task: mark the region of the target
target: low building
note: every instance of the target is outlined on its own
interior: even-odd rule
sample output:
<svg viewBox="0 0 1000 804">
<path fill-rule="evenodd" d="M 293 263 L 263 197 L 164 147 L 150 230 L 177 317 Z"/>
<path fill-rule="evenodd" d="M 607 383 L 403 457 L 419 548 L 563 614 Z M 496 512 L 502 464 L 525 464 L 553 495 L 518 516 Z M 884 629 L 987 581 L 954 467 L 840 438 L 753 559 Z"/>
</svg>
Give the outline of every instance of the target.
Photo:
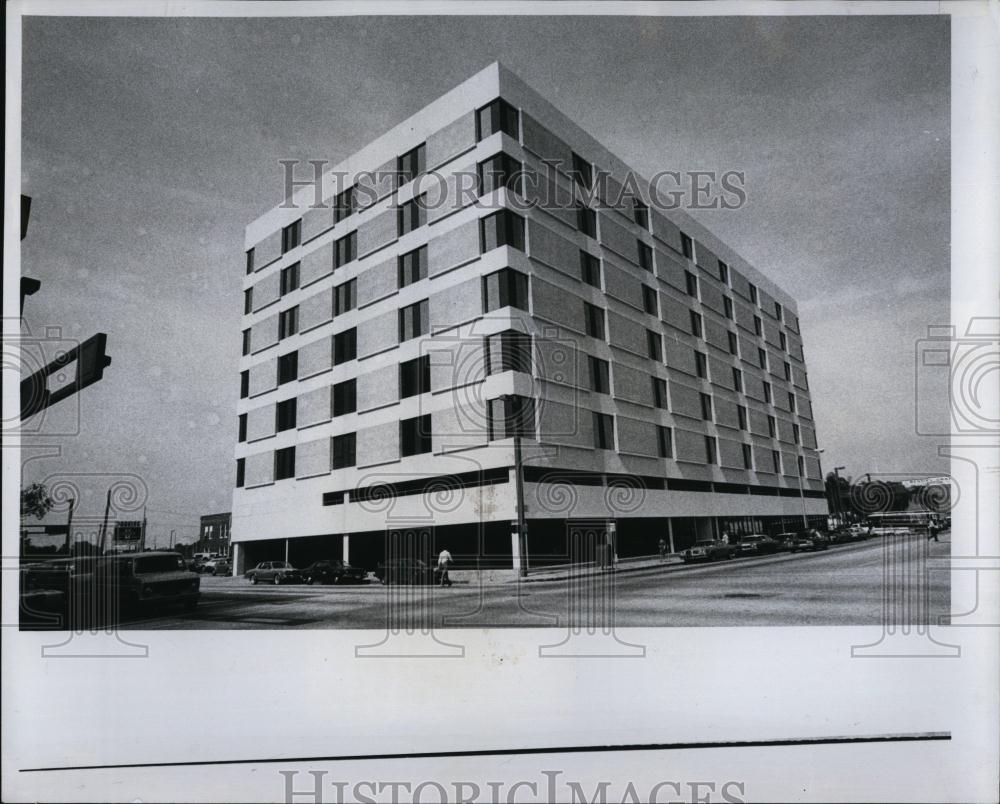
<svg viewBox="0 0 1000 804">
<path fill-rule="evenodd" d="M 225 512 L 201 516 L 200 522 L 199 538 L 192 549 L 192 553 L 215 553 L 229 557 L 231 540 L 231 512 Z"/>
</svg>

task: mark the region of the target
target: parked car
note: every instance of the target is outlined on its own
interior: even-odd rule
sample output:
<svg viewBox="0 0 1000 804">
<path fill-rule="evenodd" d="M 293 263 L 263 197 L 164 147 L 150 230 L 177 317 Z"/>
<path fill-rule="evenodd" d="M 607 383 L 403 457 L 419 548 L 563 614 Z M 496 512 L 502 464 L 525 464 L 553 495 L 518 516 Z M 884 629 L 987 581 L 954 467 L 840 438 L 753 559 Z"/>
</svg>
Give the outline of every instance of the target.
<svg viewBox="0 0 1000 804">
<path fill-rule="evenodd" d="M 220 557 L 212 560 L 203 565 L 203 571 L 214 576 L 227 576 L 232 574 L 232 566 L 229 559 Z"/>
<path fill-rule="evenodd" d="M 829 549 L 830 541 L 827 536 L 815 529 L 810 529 L 801 532 L 797 535 L 792 543 L 791 552 L 824 550 Z"/>
<path fill-rule="evenodd" d="M 307 584 L 318 584 L 362 583 L 366 580 L 367 572 L 363 569 L 354 567 L 341 560 L 321 560 L 315 562 L 308 567 L 302 570 L 302 577 Z"/>
<path fill-rule="evenodd" d="M 788 532 L 777 534 L 774 538 L 778 545 L 780 550 L 785 551 L 792 551 L 799 534 Z"/>
<path fill-rule="evenodd" d="M 720 540 L 699 540 L 695 544 L 681 552 L 682 559 L 686 562 L 711 561 L 719 559 L 731 559 L 736 553 L 737 547 Z"/>
<path fill-rule="evenodd" d="M 434 569 L 423 561 L 418 559 L 402 558 L 404 559 L 392 559 L 386 562 L 379 562 L 374 574 L 383 584 L 432 584 L 434 580 Z"/>
<path fill-rule="evenodd" d="M 755 534 L 743 536 L 737 546 L 738 555 L 749 555 L 768 554 L 778 552 L 781 548 L 780 544 L 776 541 L 765 535 Z"/>
<path fill-rule="evenodd" d="M 301 572 L 286 561 L 266 561 L 260 563 L 245 574 L 253 584 L 264 583 L 271 583 L 278 585 L 285 583 L 302 583 L 303 579 Z"/>
</svg>

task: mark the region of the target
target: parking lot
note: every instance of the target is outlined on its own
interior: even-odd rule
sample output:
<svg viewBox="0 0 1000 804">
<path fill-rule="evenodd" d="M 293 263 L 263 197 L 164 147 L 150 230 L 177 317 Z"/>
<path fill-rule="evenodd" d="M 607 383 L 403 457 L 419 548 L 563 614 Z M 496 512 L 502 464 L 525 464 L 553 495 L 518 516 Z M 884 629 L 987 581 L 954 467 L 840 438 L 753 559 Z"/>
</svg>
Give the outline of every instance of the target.
<svg viewBox="0 0 1000 804">
<path fill-rule="evenodd" d="M 616 573 L 582 571 L 548 579 L 492 583 L 458 583 L 449 588 L 411 586 L 387 587 L 377 582 L 359 585 L 252 585 L 243 578 L 203 576 L 201 601 L 194 612 L 170 610 L 126 622 L 123 627 L 141 629 L 338 628 L 385 628 L 388 623 L 432 623 L 435 628 L 562 625 L 580 619 L 582 605 L 601 623 L 612 618 L 617 626 L 874 625 L 883 623 L 883 592 L 887 565 L 901 594 L 918 592 L 926 597 L 928 617 L 935 623 L 949 611 L 947 562 L 951 534 L 945 533 L 939 542 L 927 542 L 922 533 L 907 536 L 888 557 L 883 538 L 835 546 L 826 551 L 738 558 L 705 564 L 660 563 L 655 560 L 622 565 Z M 926 567 L 921 551 L 926 544 Z M 600 599 L 596 607 L 585 602 Z"/>
</svg>

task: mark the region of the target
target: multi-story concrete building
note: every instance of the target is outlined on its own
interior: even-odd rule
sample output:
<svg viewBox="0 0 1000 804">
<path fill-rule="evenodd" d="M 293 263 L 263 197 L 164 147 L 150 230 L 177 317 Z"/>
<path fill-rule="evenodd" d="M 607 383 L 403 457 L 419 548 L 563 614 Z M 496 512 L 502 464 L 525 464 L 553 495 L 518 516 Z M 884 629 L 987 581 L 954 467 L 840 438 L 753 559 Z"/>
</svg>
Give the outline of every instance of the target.
<svg viewBox="0 0 1000 804">
<path fill-rule="evenodd" d="M 423 551 L 447 546 L 460 562 L 506 568 L 588 558 L 597 543 L 610 543 L 619 556 L 655 553 L 661 537 L 675 550 L 711 534 L 781 530 L 824 521 L 826 506 L 796 302 L 686 214 L 658 209 L 644 189 L 634 202 L 635 173 L 504 67 L 493 64 L 400 124 L 247 226 L 239 434 L 232 534 L 238 569 L 264 559 L 286 557 L 297 565 L 321 557 L 347 557 L 353 564 L 372 566 L 384 556 L 388 534 L 424 533 Z M 519 531 L 518 495 L 525 527 Z"/>
</svg>

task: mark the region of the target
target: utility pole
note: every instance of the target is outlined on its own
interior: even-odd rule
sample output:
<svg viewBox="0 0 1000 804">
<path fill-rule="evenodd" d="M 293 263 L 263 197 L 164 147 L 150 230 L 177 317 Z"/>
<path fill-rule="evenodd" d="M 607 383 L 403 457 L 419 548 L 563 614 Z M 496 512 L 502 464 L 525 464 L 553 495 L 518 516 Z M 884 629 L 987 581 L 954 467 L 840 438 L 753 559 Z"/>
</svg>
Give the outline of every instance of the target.
<svg viewBox="0 0 1000 804">
<path fill-rule="evenodd" d="M 839 525 L 843 525 L 843 515 L 841 493 L 841 489 L 839 471 L 846 468 L 845 466 L 834 467 L 833 471 L 835 478 L 835 508 Z"/>
<path fill-rule="evenodd" d="M 804 460 L 801 455 L 797 457 L 798 473 L 798 482 L 802 512 L 802 516 L 803 530 L 808 529 L 808 521 L 805 502 L 802 478 L 804 467 Z"/>
<path fill-rule="evenodd" d="M 107 494 L 105 511 L 101 531 L 99 545 L 99 554 L 104 555 L 106 548 L 106 535 L 108 520 L 110 510 L 111 490 L 109 487 Z"/>
</svg>

